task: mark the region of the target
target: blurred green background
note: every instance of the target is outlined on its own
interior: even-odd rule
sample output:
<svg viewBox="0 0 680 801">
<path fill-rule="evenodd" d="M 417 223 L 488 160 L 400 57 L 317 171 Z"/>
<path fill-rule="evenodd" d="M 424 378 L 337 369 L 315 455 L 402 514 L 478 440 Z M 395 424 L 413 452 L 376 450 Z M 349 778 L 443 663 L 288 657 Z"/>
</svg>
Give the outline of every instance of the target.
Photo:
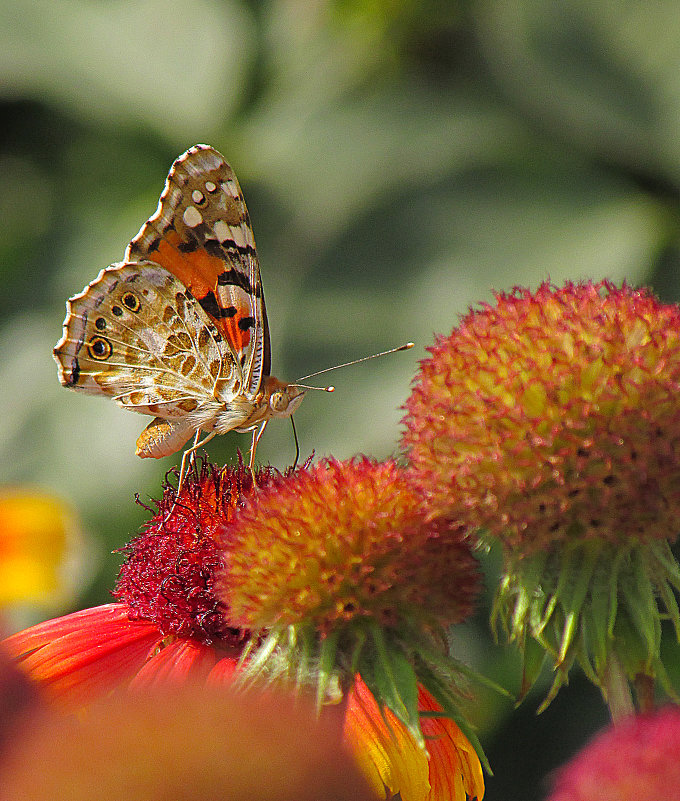
<svg viewBox="0 0 680 801">
<path fill-rule="evenodd" d="M 589 278 L 650 284 L 667 301 L 680 297 L 678 261 L 680 156 L 680 5 L 675 2 L 592 2 L 399 0 L 195 0 L 6 0 L 0 7 L 0 412 L 1 484 L 30 484 L 57 492 L 78 510 L 93 541 L 88 577 L 74 606 L 106 602 L 121 558 L 110 553 L 134 533 L 146 515 L 133 496 L 156 497 L 171 460 L 138 460 L 133 443 L 148 419 L 125 412 L 107 400 L 78 395 L 60 388 L 50 350 L 61 334 L 65 300 L 123 254 L 126 244 L 153 211 L 173 158 L 198 141 L 221 149 L 238 173 L 256 234 L 271 327 L 274 375 L 288 379 L 413 339 L 414 350 L 336 373 L 334 395 L 309 395 L 296 416 L 302 453 L 387 456 L 398 447 L 400 411 L 418 362 L 436 332 L 448 333 L 469 305 L 492 298 L 492 289 Z M 511 704 L 486 694 L 473 709 L 496 774 L 488 782 L 487 801 L 542 798 L 547 775 L 607 720 L 598 695 L 577 675 L 548 710 L 537 719 L 535 695 L 514 713 Z M 518 665 L 511 648 L 492 646 L 483 612 L 455 636 L 457 655 L 515 690 Z M 257 455 L 283 469 L 295 454 L 289 425 L 272 423 Z M 209 444 L 210 458 L 228 461 L 250 438 L 234 434 Z"/>
</svg>

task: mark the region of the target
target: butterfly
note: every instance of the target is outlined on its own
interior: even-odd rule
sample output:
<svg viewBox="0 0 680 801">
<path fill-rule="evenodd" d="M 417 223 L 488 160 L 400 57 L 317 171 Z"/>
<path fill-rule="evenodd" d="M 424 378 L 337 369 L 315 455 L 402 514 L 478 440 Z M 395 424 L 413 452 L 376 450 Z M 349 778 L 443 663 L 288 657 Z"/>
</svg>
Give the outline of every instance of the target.
<svg viewBox="0 0 680 801">
<path fill-rule="evenodd" d="M 211 439 L 228 431 L 253 432 L 250 459 L 252 473 L 257 444 L 270 418 L 291 416 L 300 404 L 308 387 L 283 382 L 270 375 L 270 338 L 257 254 L 248 212 L 237 178 L 223 156 L 211 146 L 196 144 L 173 163 L 156 210 L 128 245 L 123 261 L 106 267 L 82 292 L 68 299 L 62 337 L 53 350 L 62 386 L 87 393 L 108 396 L 125 409 L 154 416 L 136 441 L 137 456 L 159 458 L 176 453 L 194 436 L 193 445 L 182 454 L 178 492 L 185 472 L 187 458 Z"/>
</svg>

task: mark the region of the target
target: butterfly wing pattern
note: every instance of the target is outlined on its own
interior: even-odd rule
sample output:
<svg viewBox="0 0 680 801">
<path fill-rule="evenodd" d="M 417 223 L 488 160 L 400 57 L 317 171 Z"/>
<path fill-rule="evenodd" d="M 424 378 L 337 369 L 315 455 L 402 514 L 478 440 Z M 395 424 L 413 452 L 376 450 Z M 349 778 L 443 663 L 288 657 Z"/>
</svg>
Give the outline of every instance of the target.
<svg viewBox="0 0 680 801">
<path fill-rule="evenodd" d="M 302 400 L 304 388 L 282 382 L 270 375 L 269 332 L 255 243 L 245 202 L 235 175 L 220 153 L 207 145 L 195 145 L 178 158 L 172 166 L 156 211 L 129 244 L 124 261 L 105 268 L 82 292 L 68 300 L 62 338 L 53 349 L 62 385 L 88 393 L 109 396 L 125 409 L 155 416 L 137 440 L 137 455 L 157 458 L 177 452 L 195 434 L 195 442 L 186 455 L 215 435 L 232 430 L 254 432 L 251 453 L 251 470 L 257 441 L 269 418 L 290 416 Z M 201 431 L 208 435 L 198 443 Z"/>
</svg>

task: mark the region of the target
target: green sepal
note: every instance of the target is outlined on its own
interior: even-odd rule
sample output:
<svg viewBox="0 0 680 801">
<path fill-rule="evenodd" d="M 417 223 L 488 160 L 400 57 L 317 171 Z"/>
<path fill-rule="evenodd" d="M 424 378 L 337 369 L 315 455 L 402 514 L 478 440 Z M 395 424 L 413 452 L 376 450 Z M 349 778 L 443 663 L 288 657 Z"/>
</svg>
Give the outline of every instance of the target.
<svg viewBox="0 0 680 801">
<path fill-rule="evenodd" d="M 269 633 L 263 642 L 257 646 L 249 644 L 242 654 L 238 664 L 240 668 L 240 682 L 244 685 L 250 684 L 258 680 L 269 671 L 268 661 L 275 651 L 280 642 L 282 633 L 279 629 Z"/>
<path fill-rule="evenodd" d="M 424 749 L 425 744 L 419 722 L 418 703 L 418 678 L 411 663 L 399 646 L 394 647 L 387 639 L 382 629 L 377 625 L 371 625 L 370 635 L 375 648 L 376 668 L 373 672 L 373 679 L 375 683 L 375 696 L 378 703 L 386 705 L 407 728 L 419 746 Z"/>
<path fill-rule="evenodd" d="M 541 672 L 547 658 L 547 654 L 543 646 L 532 637 L 527 637 L 525 642 L 524 647 L 521 651 L 522 665 L 522 676 L 521 683 L 516 703 L 518 705 L 523 701 L 527 694 L 533 686 Z"/>
<path fill-rule="evenodd" d="M 526 618 L 531 615 L 531 610 L 538 605 L 537 598 L 543 596 L 542 587 L 543 577 L 547 555 L 540 553 L 522 560 L 520 564 L 511 568 L 513 574 L 515 567 L 521 567 L 522 577 L 522 583 L 518 590 L 512 617 L 511 628 L 513 640 L 525 626 Z"/>
<path fill-rule="evenodd" d="M 582 613 L 583 617 L 584 649 L 586 653 L 580 656 L 579 661 L 582 665 L 590 680 L 597 683 L 597 676 L 604 667 L 613 637 L 612 630 L 616 612 L 616 604 L 612 602 L 611 592 L 607 581 L 594 581 L 591 586 L 590 603 L 585 605 Z M 600 576 L 607 570 L 607 566 L 602 563 L 606 560 L 600 560 L 599 569 Z M 592 653 L 592 665 L 589 657 L 588 653 Z"/>
<path fill-rule="evenodd" d="M 589 590 L 595 567 L 601 551 L 600 543 L 592 542 L 587 542 L 573 554 L 575 558 L 571 561 L 570 569 L 562 572 L 560 578 L 564 575 L 566 584 L 561 593 L 559 581 L 556 593 L 565 616 L 565 622 L 562 633 L 557 662 L 557 666 L 561 666 L 567 660 L 571 644 L 578 629 L 583 605 Z"/>
<path fill-rule="evenodd" d="M 318 667 L 316 701 L 317 711 L 320 711 L 325 700 L 327 691 L 332 678 L 336 671 L 336 661 L 339 636 L 339 631 L 335 631 L 323 638 L 320 645 Z"/>
</svg>

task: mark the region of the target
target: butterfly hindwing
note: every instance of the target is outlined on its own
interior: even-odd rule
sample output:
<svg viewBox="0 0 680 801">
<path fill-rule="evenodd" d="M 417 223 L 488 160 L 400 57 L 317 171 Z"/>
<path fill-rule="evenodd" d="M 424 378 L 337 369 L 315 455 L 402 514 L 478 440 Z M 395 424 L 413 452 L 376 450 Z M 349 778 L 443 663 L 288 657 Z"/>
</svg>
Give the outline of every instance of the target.
<svg viewBox="0 0 680 801">
<path fill-rule="evenodd" d="M 81 293 L 68 301 L 68 313 L 63 336 L 55 349 L 61 384 L 94 394 L 105 394 L 117 401 L 123 408 L 168 419 L 185 417 L 214 397 L 214 391 L 233 385 L 237 393 L 239 370 L 213 322 L 178 279 L 162 267 L 149 263 L 121 263 L 107 268 Z"/>
<path fill-rule="evenodd" d="M 216 150 L 206 145 L 196 145 L 177 159 L 172 167 L 155 213 L 143 226 L 126 251 L 126 261 L 150 260 L 166 268 L 187 287 L 213 322 L 229 347 L 243 374 L 243 393 L 252 398 L 260 391 L 262 380 L 270 374 L 269 334 L 255 243 L 244 198 L 233 170 Z"/>
</svg>

